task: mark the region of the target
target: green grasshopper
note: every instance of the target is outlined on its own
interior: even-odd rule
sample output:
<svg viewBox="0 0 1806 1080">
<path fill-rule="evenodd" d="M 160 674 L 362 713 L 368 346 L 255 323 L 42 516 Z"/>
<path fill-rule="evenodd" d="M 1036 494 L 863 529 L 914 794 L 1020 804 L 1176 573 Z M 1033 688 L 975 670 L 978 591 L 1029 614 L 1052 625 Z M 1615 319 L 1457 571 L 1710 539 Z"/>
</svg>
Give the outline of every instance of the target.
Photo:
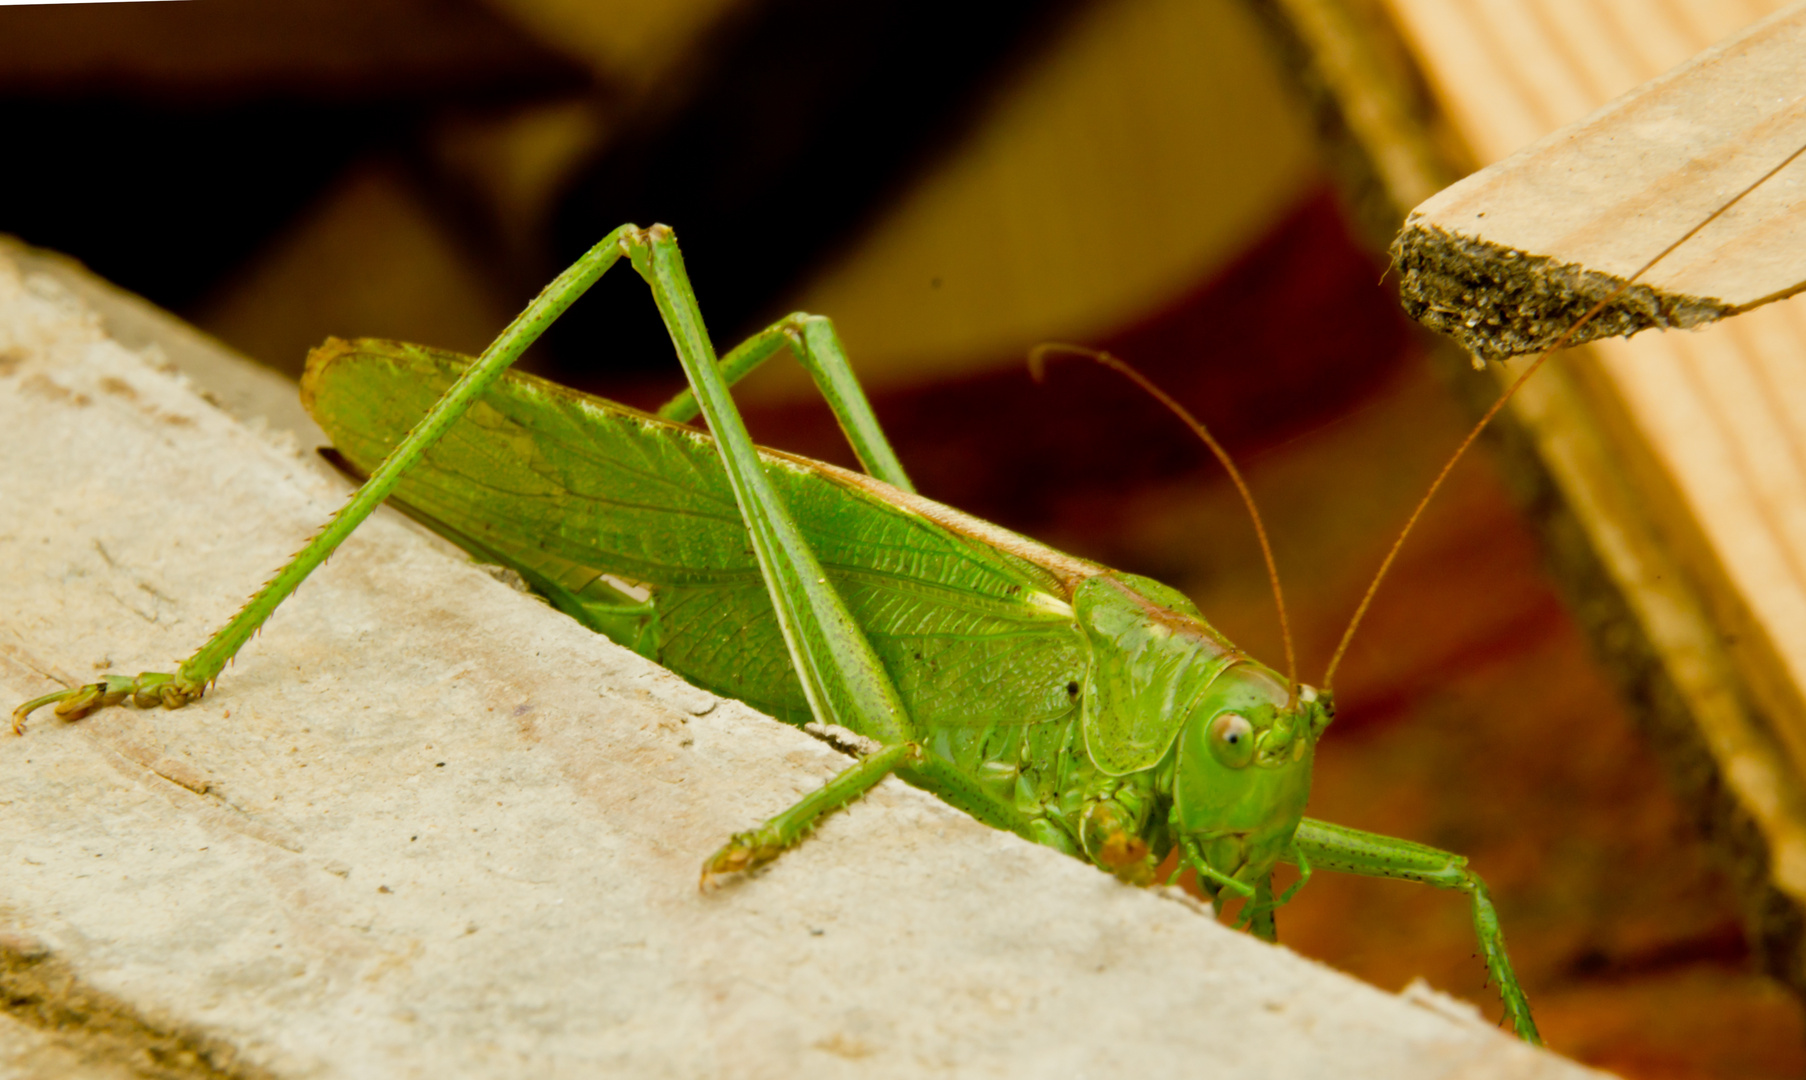
<svg viewBox="0 0 1806 1080">
<path fill-rule="evenodd" d="M 200 697 L 265 619 L 378 505 L 391 496 L 482 560 L 512 567 L 562 612 L 704 687 L 799 725 L 813 721 L 854 732 L 870 751 L 822 788 L 756 828 L 736 835 L 704 863 L 703 878 L 755 869 L 802 840 L 817 821 L 894 773 L 986 823 L 1083 859 L 1136 884 L 1152 883 L 1169 854 L 1215 899 L 1241 898 L 1240 922 L 1273 941 L 1275 911 L 1318 869 L 1407 879 L 1467 894 L 1484 961 L 1518 1035 L 1540 1041 L 1486 888 L 1460 855 L 1303 817 L 1316 744 L 1334 717 L 1331 698 L 1242 654 L 1180 593 L 1156 582 L 1071 557 L 917 495 L 875 420 L 828 319 L 793 314 L 717 360 L 670 229 L 618 228 L 549 285 L 477 359 L 382 341 L 330 342 L 310 356 L 302 397 L 346 461 L 369 478 L 323 530 L 176 672 L 107 677 L 21 704 L 13 726 L 47 703 L 67 720 L 122 701 L 175 708 Z M 571 304 L 623 255 L 650 286 L 691 388 L 652 415 L 505 370 Z M 869 475 L 753 446 L 728 386 L 786 346 L 809 368 Z M 1298 881 L 1276 899 L 1271 874 L 1280 862 L 1298 867 Z M 684 425 L 700 411 L 714 437 Z"/>
</svg>

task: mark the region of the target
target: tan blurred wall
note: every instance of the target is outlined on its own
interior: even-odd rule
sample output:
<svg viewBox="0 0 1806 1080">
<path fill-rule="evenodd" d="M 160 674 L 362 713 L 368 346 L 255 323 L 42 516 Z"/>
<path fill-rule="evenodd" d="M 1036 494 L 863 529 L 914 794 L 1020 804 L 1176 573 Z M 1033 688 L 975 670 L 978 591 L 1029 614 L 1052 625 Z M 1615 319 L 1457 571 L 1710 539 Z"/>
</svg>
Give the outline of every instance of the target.
<svg viewBox="0 0 1806 1080">
<path fill-rule="evenodd" d="M 868 383 L 888 387 L 935 381 L 983 367 L 1019 363 L 1027 347 L 1044 339 L 1085 339 L 1139 321 L 1207 278 L 1275 223 L 1311 181 L 1314 165 L 1310 130 L 1244 5 L 1231 0 L 1110 0 L 1097 6 L 995 103 L 967 141 L 905 195 L 856 246 L 795 297 L 796 307 L 834 317 Z M 794 365 L 776 365 L 745 388 L 754 399 L 802 393 L 804 381 Z"/>
</svg>

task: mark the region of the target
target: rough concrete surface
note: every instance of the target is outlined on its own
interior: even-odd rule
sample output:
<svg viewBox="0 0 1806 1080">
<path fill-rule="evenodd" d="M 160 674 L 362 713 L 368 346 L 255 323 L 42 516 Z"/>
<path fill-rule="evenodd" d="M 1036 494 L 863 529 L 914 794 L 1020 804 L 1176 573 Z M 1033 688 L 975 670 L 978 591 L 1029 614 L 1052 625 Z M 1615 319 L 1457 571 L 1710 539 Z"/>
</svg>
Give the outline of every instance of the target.
<svg viewBox="0 0 1806 1080">
<path fill-rule="evenodd" d="M 1127 887 L 1067 857 L 983 826 L 892 780 L 761 875 L 701 894 L 698 863 L 717 845 L 844 767 L 848 759 L 805 734 L 695 689 L 503 585 L 387 511 L 363 528 L 254 639 L 209 698 L 178 712 L 109 709 L 75 725 L 39 713 L 23 739 L 0 736 L 0 1075 L 308 1077 L 502 1076 L 1122 1076 L 1555 1077 L 1593 1074 L 1505 1037 L 1436 993 L 1387 994 L 1213 923 L 1190 902 Z M 157 354 L 119 346 L 66 285 L 0 255 L 0 693 L 12 702 L 109 671 L 165 670 L 199 643 L 342 500 L 344 487 L 290 439 L 248 427 L 204 399 Z"/>
</svg>

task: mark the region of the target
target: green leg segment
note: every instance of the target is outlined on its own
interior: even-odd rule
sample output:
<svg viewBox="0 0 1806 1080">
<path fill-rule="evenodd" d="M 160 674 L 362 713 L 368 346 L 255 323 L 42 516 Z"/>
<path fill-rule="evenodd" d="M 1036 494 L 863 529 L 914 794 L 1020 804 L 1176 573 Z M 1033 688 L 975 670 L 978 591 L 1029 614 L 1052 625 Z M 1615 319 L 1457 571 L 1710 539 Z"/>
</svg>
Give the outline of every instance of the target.
<svg viewBox="0 0 1806 1080">
<path fill-rule="evenodd" d="M 846 728 L 883 744 L 883 748 L 759 829 L 735 837 L 704 865 L 703 882 L 717 873 L 753 868 L 799 840 L 820 816 L 859 796 L 891 772 L 922 760 L 900 695 L 772 485 L 729 394 L 725 375 L 710 343 L 674 237 L 663 226 L 654 226 L 629 247 L 633 265 L 651 288 L 697 403 L 713 434 L 745 522 L 794 665 L 816 720 Z M 826 321 L 806 320 L 802 328 L 803 356 L 838 353 Z M 755 338 L 733 363 L 740 370 L 770 354 L 770 331 Z M 860 394 L 857 403 L 875 438 L 866 445 L 887 448 Z M 846 424 L 847 398 L 834 406 Z"/>
<path fill-rule="evenodd" d="M 871 646 L 773 488 L 729 393 L 688 281 L 674 237 L 668 229 L 656 225 L 631 239 L 630 254 L 634 267 L 649 284 L 694 393 L 716 441 L 778 617 L 778 621 L 815 718 L 840 726 L 890 747 L 909 742 L 914 734 L 902 700 Z"/>
<path fill-rule="evenodd" d="M 913 744 L 899 744 L 876 751 L 837 775 L 821 788 L 755 829 L 735 835 L 703 865 L 700 885 L 706 890 L 714 875 L 750 871 L 770 861 L 805 837 L 820 818 L 858 799 L 897 769 L 920 759 L 922 751 Z"/>
<path fill-rule="evenodd" d="M 1236 929 L 1246 926 L 1252 935 L 1269 942 L 1277 942 L 1277 932 L 1274 913 L 1279 904 L 1273 900 L 1271 874 L 1262 878 L 1256 887 L 1254 896 L 1245 904 L 1236 922 Z"/>
<path fill-rule="evenodd" d="M 1521 1038 L 1536 1045 L 1542 1045 L 1526 999 L 1509 962 L 1499 921 L 1486 886 L 1468 867 L 1464 857 L 1404 840 L 1379 835 L 1305 818 L 1296 833 L 1288 860 L 1319 868 L 1367 876 L 1392 877 L 1465 892 L 1469 896 L 1475 930 L 1487 968 L 1500 993 L 1508 1020 Z"/>
<path fill-rule="evenodd" d="M 1204 855 L 1198 842 L 1190 837 L 1181 835 L 1180 846 L 1182 853 L 1181 865 L 1190 865 L 1198 875 L 1199 884 L 1215 899 L 1222 890 L 1227 889 L 1234 895 L 1251 902 L 1256 898 L 1256 887 L 1214 869 Z"/>
<path fill-rule="evenodd" d="M 723 357 L 719 364 L 724 382 L 729 386 L 749 374 L 786 344 L 804 366 L 832 410 L 866 473 L 904 490 L 916 491 L 878 424 L 869 403 L 851 369 L 839 338 L 829 318 L 796 312 L 765 329 Z M 693 391 L 687 388 L 658 410 L 659 417 L 686 423 L 698 414 L 700 406 Z"/>
<path fill-rule="evenodd" d="M 1314 869 L 1308 857 L 1294 848 L 1287 857 L 1298 867 L 1299 877 L 1276 899 L 1272 896 L 1271 873 L 1261 879 L 1256 888 L 1254 897 L 1244 906 L 1235 924 L 1238 929 L 1245 926 L 1256 936 L 1270 942 L 1277 942 L 1275 913 L 1278 908 L 1285 906 L 1310 879 Z"/>
</svg>

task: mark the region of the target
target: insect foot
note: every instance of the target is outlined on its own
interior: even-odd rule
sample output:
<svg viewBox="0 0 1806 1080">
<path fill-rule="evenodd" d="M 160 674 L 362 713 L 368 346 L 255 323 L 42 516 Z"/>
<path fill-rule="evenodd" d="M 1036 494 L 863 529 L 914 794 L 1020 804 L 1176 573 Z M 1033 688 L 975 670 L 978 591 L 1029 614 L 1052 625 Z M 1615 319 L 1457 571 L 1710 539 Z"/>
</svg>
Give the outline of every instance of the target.
<svg viewBox="0 0 1806 1080">
<path fill-rule="evenodd" d="M 32 712 L 46 705 L 53 705 L 57 716 L 66 721 L 76 721 L 99 709 L 121 703 L 129 697 L 133 705 L 142 708 L 156 707 L 178 708 L 200 698 L 205 692 L 205 684 L 191 684 L 174 674 L 146 672 L 133 677 L 108 675 L 98 682 L 60 690 L 23 703 L 12 712 L 12 728 L 15 735 L 23 735 L 26 721 Z"/>
<path fill-rule="evenodd" d="M 754 830 L 739 833 L 704 863 L 699 887 L 706 892 L 716 874 L 749 872 L 769 862 L 805 838 L 821 818 L 858 799 L 897 768 L 919 763 L 924 757 L 921 747 L 914 743 L 900 743 L 874 752 L 835 776 L 822 787 Z"/>
<path fill-rule="evenodd" d="M 775 829 L 767 827 L 736 834 L 703 864 L 699 886 L 702 891 L 708 891 L 717 875 L 750 872 L 772 861 L 788 847 Z"/>
</svg>

